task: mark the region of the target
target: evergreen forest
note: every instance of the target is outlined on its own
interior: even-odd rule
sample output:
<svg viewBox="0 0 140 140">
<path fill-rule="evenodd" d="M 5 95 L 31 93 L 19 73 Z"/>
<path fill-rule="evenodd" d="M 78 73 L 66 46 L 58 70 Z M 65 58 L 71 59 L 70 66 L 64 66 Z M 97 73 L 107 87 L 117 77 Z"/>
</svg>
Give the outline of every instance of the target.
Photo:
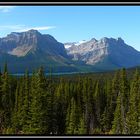
<svg viewBox="0 0 140 140">
<path fill-rule="evenodd" d="M 53 76 L 50 72 L 50 75 L 46 77 L 43 67 L 41 67 L 37 70 L 33 71 L 32 75 L 29 74 L 28 69 L 23 76 L 18 76 L 10 75 L 7 68 L 7 64 L 5 64 L 4 70 L 0 74 L 0 135 L 135 135 L 140 134 L 140 73 L 138 69 L 137 69 L 129 74 L 125 68 L 116 71 L 112 73 L 102 74 L 104 73 L 92 74 L 78 74 L 63 76 Z"/>
</svg>

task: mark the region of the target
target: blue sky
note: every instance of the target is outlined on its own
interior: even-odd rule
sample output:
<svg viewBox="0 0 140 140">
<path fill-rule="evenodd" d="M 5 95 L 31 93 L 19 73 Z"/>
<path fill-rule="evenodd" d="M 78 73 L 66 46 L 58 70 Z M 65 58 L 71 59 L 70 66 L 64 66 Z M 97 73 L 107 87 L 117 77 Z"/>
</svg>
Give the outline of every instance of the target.
<svg viewBox="0 0 140 140">
<path fill-rule="evenodd" d="M 0 6 L 0 37 L 3 37 L 10 33 L 15 31 L 20 32 L 25 31 L 29 29 L 35 29 L 39 30 L 42 34 L 49 34 L 55 37 L 58 41 L 63 43 L 66 42 L 73 42 L 83 40 L 89 40 L 92 38 L 100 39 L 103 37 L 111 37 L 116 38 L 121 37 L 128 44 L 132 46 L 136 49 L 140 51 L 140 6 L 6 6 Z"/>
</svg>

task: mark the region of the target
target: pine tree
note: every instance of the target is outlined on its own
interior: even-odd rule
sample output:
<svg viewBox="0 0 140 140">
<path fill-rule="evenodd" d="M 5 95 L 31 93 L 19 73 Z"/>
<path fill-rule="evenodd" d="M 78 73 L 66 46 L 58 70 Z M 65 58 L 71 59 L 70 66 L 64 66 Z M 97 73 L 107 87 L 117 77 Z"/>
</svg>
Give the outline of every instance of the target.
<svg viewBox="0 0 140 140">
<path fill-rule="evenodd" d="M 94 124 L 100 128 L 100 124 L 101 112 L 101 99 L 100 101 L 101 98 L 99 84 L 99 82 L 97 81 L 95 89 L 95 93 L 94 93 L 93 97 L 95 108 L 96 122 L 96 124 Z"/>
<path fill-rule="evenodd" d="M 16 121 L 18 133 L 22 133 L 20 132 L 24 133 L 22 132 L 23 122 L 23 112 L 24 98 L 25 94 L 24 93 L 25 84 L 24 81 L 24 77 L 23 77 L 18 81 L 19 83 L 19 93 L 17 101 L 18 99 L 17 103 L 18 102 L 17 106 L 18 105 L 17 109 L 18 107 L 18 110 L 16 114 L 18 116 L 16 116 L 19 121 L 17 123 Z"/>
<path fill-rule="evenodd" d="M 19 121 L 18 117 L 19 105 L 19 99 L 18 101 L 19 97 L 19 91 L 20 87 L 18 82 L 16 89 L 15 96 L 15 103 L 14 110 L 12 116 L 12 125 L 15 132 L 15 134 L 17 134 L 19 130 L 19 122 L 17 121 Z"/>
<path fill-rule="evenodd" d="M 66 111 L 66 99 L 64 91 L 64 87 L 65 87 L 62 81 L 60 81 L 60 84 L 57 89 L 56 94 L 56 118 L 57 116 L 56 120 L 57 134 L 60 135 L 64 134 L 65 130 L 65 125 Z"/>
<path fill-rule="evenodd" d="M 66 134 L 73 134 L 74 132 L 74 124 L 75 126 L 74 121 L 74 112 L 75 106 L 74 97 L 73 99 L 72 97 L 71 102 L 68 107 L 67 111 L 66 122 Z"/>
<path fill-rule="evenodd" d="M 7 64 L 5 64 L 4 71 L 4 72 L 1 77 L 1 83 L 2 81 L 1 86 L 1 100 L 2 104 L 1 105 L 2 109 L 1 113 L 2 111 L 2 116 L 1 125 L 2 123 L 1 127 L 6 128 L 10 126 L 11 124 L 11 112 L 12 112 L 11 108 L 12 110 L 11 106 L 13 106 L 12 103 L 12 96 L 11 91 L 10 84 L 9 80 L 10 81 L 8 74 L 7 68 Z"/>
<path fill-rule="evenodd" d="M 111 93 L 110 98 L 110 103 L 109 107 L 111 114 L 110 113 L 111 116 L 110 117 L 112 122 L 114 118 L 113 113 L 114 112 L 116 107 L 117 97 L 119 93 L 120 86 L 119 81 L 120 83 L 119 79 L 120 79 L 119 71 L 116 71 L 116 72 L 113 79 L 112 80 L 111 91 L 110 95 Z"/>
<path fill-rule="evenodd" d="M 82 98 L 83 106 L 83 111 L 85 115 L 85 122 L 87 127 L 85 128 L 87 129 L 86 132 L 88 134 L 89 134 L 90 128 L 90 119 L 89 108 L 89 104 L 88 89 L 88 79 L 86 78 L 84 78 L 82 82 L 83 83 L 82 88 L 82 92 L 83 100 Z"/>
<path fill-rule="evenodd" d="M 113 99 L 112 91 L 111 86 L 112 88 L 112 81 L 109 79 L 105 81 L 104 85 L 105 87 L 104 86 L 105 93 L 105 97 L 103 102 L 104 102 L 105 109 L 104 110 L 103 114 L 101 116 L 101 120 L 100 120 L 103 133 L 108 133 L 110 130 L 112 126 L 112 124 L 111 124 L 113 120 L 113 112 L 114 114 L 113 108 L 112 97 Z"/>
<path fill-rule="evenodd" d="M 24 77 L 24 85 L 25 85 L 23 90 L 24 90 L 23 104 L 22 109 L 22 113 L 21 111 L 22 117 L 22 121 L 21 119 L 22 122 L 22 126 L 23 124 L 22 129 L 25 134 L 27 130 L 28 133 L 28 127 L 30 126 L 28 126 L 30 122 L 30 117 L 31 119 L 30 112 L 31 101 L 30 88 L 30 84 L 28 71 L 27 69 Z"/>
<path fill-rule="evenodd" d="M 128 110 L 128 104 L 129 92 L 129 88 L 127 79 L 126 70 L 124 69 L 122 69 L 120 73 L 120 83 L 119 94 L 117 98 L 118 98 L 117 101 L 117 105 L 115 111 L 113 125 L 113 133 L 118 134 L 127 134 L 128 129 L 127 131 L 126 116 L 126 114 Z"/>
<path fill-rule="evenodd" d="M 56 134 L 57 132 L 56 124 L 57 122 L 56 123 L 57 119 L 56 120 L 57 111 L 56 102 L 57 100 L 54 94 L 55 89 L 53 84 L 52 81 L 49 81 L 48 87 L 47 88 L 46 97 L 44 97 L 44 99 L 46 98 L 46 100 L 44 100 L 44 104 L 46 101 L 46 110 L 45 108 L 46 116 L 46 124 L 47 122 L 46 133 L 49 134 Z"/>
<path fill-rule="evenodd" d="M 117 99 L 117 105 L 115 110 L 113 123 L 112 128 L 112 134 L 117 134 L 115 135 L 122 134 L 123 134 L 123 128 L 124 130 L 123 123 L 122 115 L 121 108 L 121 95 L 120 94 L 122 93 L 119 93 Z"/>
<path fill-rule="evenodd" d="M 71 103 L 68 108 L 67 112 L 66 123 L 67 121 L 66 128 L 66 134 L 71 134 L 69 135 L 74 134 L 78 134 L 78 130 L 80 121 L 79 119 L 79 115 L 77 111 L 78 111 L 78 106 L 77 106 L 75 101 L 73 97 L 71 100 Z"/>
<path fill-rule="evenodd" d="M 80 118 L 80 122 L 78 130 L 78 135 L 86 135 L 87 133 L 86 124 L 85 119 L 85 115 L 83 114 Z"/>
<path fill-rule="evenodd" d="M 48 109 L 50 104 L 50 101 L 53 101 L 48 99 L 50 99 L 50 97 L 47 90 L 46 92 L 47 87 L 46 86 L 46 80 L 43 68 L 41 67 L 38 72 L 39 73 L 35 73 L 32 77 L 31 84 L 31 95 L 32 95 L 30 111 L 31 115 L 31 120 L 29 124 L 29 133 L 34 134 L 50 134 L 50 131 L 53 131 L 51 130 L 49 130 L 49 125 L 50 123 L 48 118 Z M 50 113 L 52 113 L 53 112 L 49 112 Z"/>
<path fill-rule="evenodd" d="M 42 107 L 42 100 L 43 92 L 42 88 L 43 84 L 43 73 L 42 69 L 39 69 L 39 72 L 34 74 L 32 77 L 31 84 L 31 90 L 32 94 L 31 92 L 32 95 L 31 106 L 30 110 L 31 114 L 31 121 L 29 125 L 29 135 L 30 133 L 33 134 L 42 134 L 43 132 L 43 113 L 44 113 L 42 109 L 43 105 Z"/>
<path fill-rule="evenodd" d="M 131 85 L 130 94 L 129 109 L 127 113 L 127 118 L 126 116 L 127 121 L 128 133 L 131 134 L 139 134 L 139 120 L 140 114 L 139 110 L 138 105 L 140 101 L 140 78 L 138 70 L 135 71 L 137 72 L 135 72 L 133 80 Z"/>
</svg>

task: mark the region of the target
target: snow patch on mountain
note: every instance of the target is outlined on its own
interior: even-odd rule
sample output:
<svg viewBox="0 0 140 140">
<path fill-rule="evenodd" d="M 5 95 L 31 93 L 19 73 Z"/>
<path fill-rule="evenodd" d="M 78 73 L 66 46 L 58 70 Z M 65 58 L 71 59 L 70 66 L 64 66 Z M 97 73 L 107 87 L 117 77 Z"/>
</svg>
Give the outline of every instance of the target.
<svg viewBox="0 0 140 140">
<path fill-rule="evenodd" d="M 83 41 L 80 41 L 74 44 L 77 46 L 81 44 L 86 42 L 86 40 L 81 40 Z"/>
<path fill-rule="evenodd" d="M 86 40 L 82 40 L 77 42 L 72 42 L 64 43 L 64 47 L 67 49 L 73 46 L 77 46 L 86 42 Z"/>
</svg>

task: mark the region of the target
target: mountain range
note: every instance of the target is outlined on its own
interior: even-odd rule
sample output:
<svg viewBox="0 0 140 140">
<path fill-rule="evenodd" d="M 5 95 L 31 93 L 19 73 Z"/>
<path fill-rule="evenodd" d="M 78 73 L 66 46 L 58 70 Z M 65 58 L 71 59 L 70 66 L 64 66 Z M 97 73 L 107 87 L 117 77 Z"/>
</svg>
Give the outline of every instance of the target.
<svg viewBox="0 0 140 140">
<path fill-rule="evenodd" d="M 9 71 L 12 73 L 23 73 L 27 68 L 31 72 L 41 66 L 43 66 L 46 72 L 52 71 L 53 72 L 82 72 L 101 71 L 112 70 L 124 67 L 128 68 L 140 65 L 140 52 L 134 49 L 133 47 L 126 44 L 123 39 L 119 38 L 118 39 L 110 38 L 105 37 L 99 40 L 97 40 L 94 38 L 88 41 L 83 40 L 79 42 L 73 42 L 63 43 L 59 42 L 52 36 L 48 34 L 42 34 L 36 30 L 31 30 L 19 33 L 15 32 L 10 33 L 6 37 L 0 38 L 0 66 L 3 67 L 4 63 L 7 62 Z"/>
<path fill-rule="evenodd" d="M 101 69 L 106 69 L 106 70 L 124 67 L 129 68 L 129 67 L 133 67 L 139 65 L 140 65 L 140 52 L 136 50 L 132 47 L 126 44 L 123 39 L 119 37 L 118 39 L 104 37 L 103 39 L 97 40 L 94 38 L 91 39 L 91 40 L 78 45 L 74 45 L 74 44 L 70 47 L 67 50 L 68 55 L 71 56 L 71 59 L 77 61 L 81 61 L 85 62 L 85 63 Z"/>
</svg>

